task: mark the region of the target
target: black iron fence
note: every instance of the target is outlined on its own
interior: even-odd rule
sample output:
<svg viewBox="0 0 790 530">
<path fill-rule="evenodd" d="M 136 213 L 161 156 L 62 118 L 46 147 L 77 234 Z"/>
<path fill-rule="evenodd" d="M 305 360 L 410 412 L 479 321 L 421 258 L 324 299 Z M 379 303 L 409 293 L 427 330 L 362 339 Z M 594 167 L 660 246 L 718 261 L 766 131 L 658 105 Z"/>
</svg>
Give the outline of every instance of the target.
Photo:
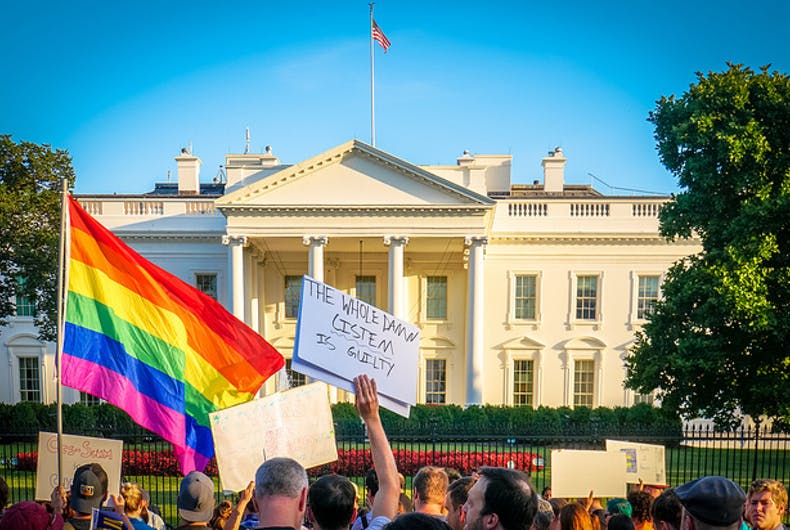
<svg viewBox="0 0 790 530">
<path fill-rule="evenodd" d="M 506 466 L 530 471 L 536 487 L 541 489 L 551 483 L 551 458 L 553 449 L 605 449 L 606 434 L 578 435 L 563 433 L 537 435 L 505 434 L 499 433 L 473 435 L 450 435 L 439 433 L 416 435 L 389 434 L 399 470 L 406 476 L 408 489 L 410 478 L 421 466 L 430 464 L 455 468 L 464 475 L 483 465 Z M 728 477 L 746 488 L 755 478 L 774 478 L 790 485 L 790 434 L 773 433 L 766 429 L 741 429 L 734 432 L 720 433 L 706 427 L 697 427 L 663 435 L 652 433 L 648 435 L 612 436 L 612 439 L 660 445 L 665 448 L 666 476 L 668 484 L 677 485 L 704 475 L 720 475 Z M 122 479 L 136 481 L 150 493 L 152 504 L 157 505 L 166 521 L 176 524 L 175 502 L 180 476 L 170 445 L 147 432 L 141 430 L 132 434 L 113 436 L 124 440 Z M 37 434 L 0 434 L 0 474 L 10 487 L 10 502 L 33 499 L 35 495 Z M 337 436 L 338 461 L 309 471 L 312 476 L 334 472 L 348 476 L 364 488 L 362 477 L 371 464 L 370 455 L 364 434 Z M 209 475 L 217 475 L 216 467 L 212 462 L 207 470 Z"/>
</svg>

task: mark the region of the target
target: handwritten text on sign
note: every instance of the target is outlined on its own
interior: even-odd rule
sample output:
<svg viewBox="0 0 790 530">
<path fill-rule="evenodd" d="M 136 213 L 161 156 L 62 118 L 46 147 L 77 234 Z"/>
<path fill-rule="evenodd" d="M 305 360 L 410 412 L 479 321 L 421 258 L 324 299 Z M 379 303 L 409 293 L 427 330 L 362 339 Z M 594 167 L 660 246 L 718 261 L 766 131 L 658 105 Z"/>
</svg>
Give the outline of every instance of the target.
<svg viewBox="0 0 790 530">
<path fill-rule="evenodd" d="M 99 463 L 107 473 L 110 485 L 120 485 L 123 441 L 63 434 L 62 439 L 62 453 L 64 487 L 69 490 L 74 472 L 79 466 L 89 463 Z M 57 435 L 53 433 L 39 432 L 36 489 L 35 497 L 40 500 L 49 499 L 53 488 L 58 484 L 57 467 Z"/>
<path fill-rule="evenodd" d="M 376 379 L 380 393 L 410 404 L 415 404 L 419 347 L 419 329 L 411 324 L 308 276 L 304 276 L 300 309 L 298 339 L 298 358 L 328 370 L 350 381 L 358 374 L 365 373 Z"/>
</svg>

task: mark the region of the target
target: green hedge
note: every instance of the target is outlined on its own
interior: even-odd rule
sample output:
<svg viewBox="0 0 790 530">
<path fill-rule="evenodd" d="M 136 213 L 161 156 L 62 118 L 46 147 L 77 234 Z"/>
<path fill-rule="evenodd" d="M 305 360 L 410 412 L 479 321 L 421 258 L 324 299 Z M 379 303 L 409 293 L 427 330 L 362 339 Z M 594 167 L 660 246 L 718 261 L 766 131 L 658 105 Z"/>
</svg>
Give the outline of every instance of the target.
<svg viewBox="0 0 790 530">
<path fill-rule="evenodd" d="M 537 436 L 546 437 L 561 436 L 630 435 L 664 435 L 670 437 L 680 436 L 681 422 L 678 416 L 645 404 L 630 407 L 598 408 L 539 407 L 472 406 L 465 408 L 454 405 L 439 406 L 419 405 L 412 407 L 410 418 L 404 418 L 382 408 L 381 416 L 386 430 L 392 435 L 415 435 L 424 436 L 505 434 L 521 437 Z M 139 429 L 124 411 L 106 403 L 92 406 L 76 404 L 63 406 L 63 428 L 65 433 L 106 436 L 138 433 Z M 14 405 L 0 404 L 0 436 L 25 435 L 43 430 L 52 432 L 56 430 L 56 406 L 30 403 L 20 403 Z M 364 431 L 354 406 L 348 403 L 333 404 L 332 410 L 337 433 L 343 435 L 361 435 Z"/>
</svg>

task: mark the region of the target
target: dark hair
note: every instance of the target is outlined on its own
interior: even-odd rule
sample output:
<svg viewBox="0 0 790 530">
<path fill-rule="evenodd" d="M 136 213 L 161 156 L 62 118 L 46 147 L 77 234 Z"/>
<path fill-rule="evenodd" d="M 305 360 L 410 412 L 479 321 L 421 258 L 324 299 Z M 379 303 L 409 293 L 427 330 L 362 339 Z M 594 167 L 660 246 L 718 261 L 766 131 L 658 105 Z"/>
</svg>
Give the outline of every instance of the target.
<svg viewBox="0 0 790 530">
<path fill-rule="evenodd" d="M 324 475 L 314 482 L 309 488 L 307 501 L 317 524 L 324 530 L 337 530 L 349 527 L 353 515 L 356 502 L 356 492 L 351 482 L 345 477 L 334 475 Z"/>
<path fill-rule="evenodd" d="M 545 486 L 541 492 L 541 497 L 545 498 L 546 493 L 552 490 L 550 486 Z"/>
<path fill-rule="evenodd" d="M 631 516 L 633 520 L 641 522 L 649 521 L 651 518 L 651 507 L 653 499 L 651 495 L 644 491 L 633 491 L 627 494 L 627 499 L 632 507 L 632 514 Z"/>
<path fill-rule="evenodd" d="M 417 512 L 410 512 L 398 516 L 392 521 L 384 526 L 384 530 L 451 530 L 451 528 L 447 523 L 436 517 Z"/>
<path fill-rule="evenodd" d="M 616 514 L 611 517 L 608 522 L 607 526 L 607 530 L 634 530 L 634 524 L 631 518 L 626 515 L 622 514 Z"/>
<path fill-rule="evenodd" d="M 479 470 L 481 480 L 486 479 L 486 487 L 484 493 L 484 505 L 481 514 L 497 513 L 501 526 L 507 530 L 525 530 L 529 529 L 537 511 L 537 495 L 527 474 L 521 471 L 496 467 L 484 467 Z"/>
<path fill-rule="evenodd" d="M 443 469 L 447 475 L 448 477 L 449 482 L 451 483 L 459 479 L 463 476 L 457 469 L 449 467 L 444 467 Z"/>
<path fill-rule="evenodd" d="M 559 498 L 553 497 L 548 501 L 551 505 L 555 517 L 559 517 L 560 510 L 568 504 L 567 500 L 563 498 Z"/>
<path fill-rule="evenodd" d="M 657 498 L 652 501 L 651 514 L 654 521 L 664 521 L 676 530 L 680 528 L 682 512 L 682 506 L 679 499 L 676 494 L 674 488 L 668 488 L 661 493 Z"/>
<path fill-rule="evenodd" d="M 473 477 L 461 477 L 452 482 L 448 487 L 447 491 L 450 495 L 450 499 L 455 507 L 465 504 L 467 500 L 469 491 L 476 481 Z"/>
<path fill-rule="evenodd" d="M 552 520 L 553 516 L 552 512 L 543 512 L 539 511 L 535 516 L 533 520 L 533 524 L 536 530 L 548 530 L 550 524 Z"/>
<path fill-rule="evenodd" d="M 365 480 L 365 486 L 368 494 L 372 497 L 374 497 L 378 491 L 379 487 L 379 483 L 377 475 L 375 469 L 370 469 L 367 473 Z"/>
<path fill-rule="evenodd" d="M 4 479 L 0 476 L 0 511 L 4 509 L 8 503 L 9 497 L 9 489 L 8 485 Z"/>
</svg>

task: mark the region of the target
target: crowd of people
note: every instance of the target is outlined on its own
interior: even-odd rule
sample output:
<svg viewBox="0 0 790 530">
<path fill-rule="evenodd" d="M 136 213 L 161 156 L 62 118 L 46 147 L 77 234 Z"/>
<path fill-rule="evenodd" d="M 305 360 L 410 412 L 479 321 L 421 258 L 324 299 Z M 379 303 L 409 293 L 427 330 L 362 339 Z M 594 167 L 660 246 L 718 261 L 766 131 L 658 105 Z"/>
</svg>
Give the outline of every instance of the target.
<svg viewBox="0 0 790 530">
<path fill-rule="evenodd" d="M 726 477 L 706 476 L 673 488 L 640 485 L 623 498 L 609 499 L 605 506 L 593 495 L 575 502 L 553 497 L 549 487 L 538 494 L 527 473 L 509 468 L 483 467 L 471 476 L 460 476 L 456 471 L 427 465 L 412 478 L 412 498 L 405 494 L 403 476 L 399 474 L 380 416 L 375 382 L 364 375 L 355 379 L 356 394 L 355 405 L 367 429 L 374 469 L 366 477 L 364 508 L 359 508 L 359 496 L 355 484 L 341 475 L 324 475 L 310 484 L 305 469 L 293 459 L 282 457 L 265 460 L 235 505 L 226 500 L 215 505 L 216 495 L 212 479 L 195 470 L 182 479 L 177 500 L 179 530 L 217 529 L 316 530 L 758 530 L 786 530 L 782 523 L 788 503 L 787 491 L 781 482 L 768 479 L 754 481 L 747 492 Z M 103 514 L 113 515 L 112 529 L 121 524 L 136 530 L 162 530 L 167 526 L 152 508 L 146 493 L 135 483 L 124 483 L 117 494 L 109 493 L 107 473 L 97 464 L 86 464 L 77 469 L 69 492 L 56 487 L 48 504 L 20 502 L 0 512 L 0 530 L 89 530 L 93 509 L 103 507 Z M 0 507 L 7 506 L 8 487 L 0 478 Z"/>
</svg>

